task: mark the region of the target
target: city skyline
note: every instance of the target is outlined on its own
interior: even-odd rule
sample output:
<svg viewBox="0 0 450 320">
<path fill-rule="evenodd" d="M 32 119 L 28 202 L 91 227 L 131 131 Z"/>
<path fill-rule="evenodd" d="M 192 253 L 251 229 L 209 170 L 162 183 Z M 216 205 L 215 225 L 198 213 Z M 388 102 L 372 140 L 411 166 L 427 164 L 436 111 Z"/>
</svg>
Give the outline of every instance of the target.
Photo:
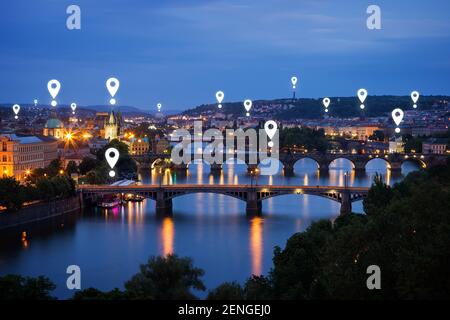
<svg viewBox="0 0 450 320">
<path fill-rule="evenodd" d="M 38 99 L 41 104 L 50 104 L 51 98 L 46 88 L 48 80 L 55 78 L 61 81 L 62 87 L 58 100 L 60 105 L 76 102 L 80 105 L 108 105 L 109 95 L 104 85 L 107 78 L 114 75 L 121 80 L 121 87 L 117 95 L 118 105 L 133 106 L 148 112 L 155 111 L 157 102 L 163 103 L 163 110 L 183 110 L 205 103 L 215 103 L 215 92 L 222 89 L 225 93 L 224 103 L 248 99 L 272 99 L 292 96 L 290 77 L 295 75 L 299 78 L 297 97 L 319 98 L 326 96 L 354 96 L 360 87 L 368 89 L 370 95 L 408 95 L 413 90 L 417 90 L 423 95 L 449 94 L 445 79 L 450 67 L 447 61 L 450 24 L 445 14 L 450 7 L 447 2 L 435 0 L 432 4 L 378 1 L 382 15 L 382 30 L 367 30 L 366 25 L 368 3 L 355 4 L 350 1 L 334 5 L 331 1 L 303 1 L 299 3 L 267 0 L 255 4 L 245 1 L 204 1 L 188 4 L 178 1 L 167 4 L 151 4 L 138 0 L 134 6 L 113 1 L 105 5 L 83 1 L 75 3 L 81 7 L 81 30 L 67 30 L 66 25 L 68 2 L 57 4 L 49 1 L 2 3 L 0 9 L 7 14 L 0 23 L 0 28 L 10 31 L 0 44 L 1 62 L 4 76 L 0 81 L 2 91 L 0 100 L 4 102 L 21 103 Z"/>
</svg>

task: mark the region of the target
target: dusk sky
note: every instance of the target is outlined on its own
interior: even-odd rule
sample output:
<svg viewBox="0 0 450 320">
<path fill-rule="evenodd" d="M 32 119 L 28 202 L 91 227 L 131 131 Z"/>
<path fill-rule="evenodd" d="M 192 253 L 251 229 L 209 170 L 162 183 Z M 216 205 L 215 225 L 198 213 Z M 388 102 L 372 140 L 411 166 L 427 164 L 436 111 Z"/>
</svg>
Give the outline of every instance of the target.
<svg viewBox="0 0 450 320">
<path fill-rule="evenodd" d="M 108 104 L 109 95 L 105 87 L 105 80 L 113 75 L 121 80 L 121 87 L 116 97 L 120 105 L 132 105 L 147 111 L 155 111 L 157 102 L 163 103 L 163 109 L 184 109 L 204 103 L 215 103 L 215 91 L 224 90 L 226 101 L 291 97 L 291 75 L 299 76 L 297 97 L 352 96 L 363 86 L 373 95 L 391 94 L 408 95 L 413 89 L 425 94 L 450 94 L 449 82 L 450 74 L 450 2 L 446 0 L 413 1 L 409 0 L 384 1 L 336 0 L 206 0 L 196 1 L 180 0 L 160 1 L 138 0 L 78 0 L 74 1 L 52 0 L 5 0 L 0 2 L 0 75 L 0 103 L 31 103 L 36 98 L 42 103 L 49 104 L 51 100 L 46 87 L 48 80 L 55 78 L 61 81 L 62 87 L 58 101 L 65 104 L 76 102 L 80 105 Z M 367 6 L 374 3 L 382 8 L 382 30 L 368 30 L 366 26 Z M 81 30 L 67 30 L 66 25 L 66 9 L 71 3 L 81 6 Z"/>
</svg>

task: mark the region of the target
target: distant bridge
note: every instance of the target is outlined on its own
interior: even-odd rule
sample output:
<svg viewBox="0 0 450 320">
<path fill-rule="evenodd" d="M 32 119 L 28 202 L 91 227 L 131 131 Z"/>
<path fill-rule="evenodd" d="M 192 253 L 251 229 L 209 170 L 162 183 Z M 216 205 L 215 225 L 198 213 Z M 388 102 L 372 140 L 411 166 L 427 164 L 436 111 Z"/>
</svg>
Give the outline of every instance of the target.
<svg viewBox="0 0 450 320">
<path fill-rule="evenodd" d="M 346 159 L 351 162 L 355 171 L 365 171 L 366 165 L 371 161 L 375 159 L 381 159 L 386 162 L 388 169 L 392 171 L 401 171 L 402 164 L 406 162 L 413 162 L 419 165 L 420 169 L 446 163 L 448 155 L 424 154 L 414 154 L 416 153 L 400 154 L 395 153 L 389 154 L 381 154 L 371 153 L 363 154 L 341 153 L 325 153 L 313 152 L 305 153 L 283 152 L 279 154 L 279 160 L 283 166 L 285 175 L 290 175 L 294 174 L 294 167 L 296 162 L 303 159 L 311 159 L 315 161 L 320 171 L 325 171 L 329 170 L 330 165 L 334 160 L 341 159 Z M 144 169 L 151 169 L 156 162 L 162 160 L 170 160 L 170 154 L 150 154 L 142 156 L 132 156 L 137 163 L 139 168 Z M 173 164 L 173 168 L 177 170 L 187 170 L 189 164 L 193 162 L 193 156 L 190 163 Z M 214 163 L 210 164 L 211 172 L 220 172 L 222 169 L 222 164 Z M 259 156 L 257 164 L 248 164 L 248 161 L 245 161 L 249 172 L 260 164 Z M 237 155 L 230 159 L 228 161 L 236 159 Z M 246 160 L 249 158 L 246 155 Z"/>
<path fill-rule="evenodd" d="M 286 186 L 264 185 L 253 186 L 251 185 L 214 185 L 180 184 L 178 185 L 140 185 L 122 186 L 100 185 L 80 185 L 76 188 L 85 200 L 89 199 L 94 201 L 100 196 L 110 194 L 136 194 L 156 201 L 156 214 L 172 214 L 172 199 L 184 195 L 198 193 L 210 193 L 221 194 L 235 198 L 246 202 L 246 212 L 250 215 L 256 215 L 261 213 L 262 205 L 263 200 L 279 196 L 292 194 L 303 195 L 301 194 L 313 195 L 329 199 L 341 203 L 340 213 L 344 214 L 352 212 L 352 202 L 360 200 L 367 196 L 369 188 L 351 187 L 317 186 Z"/>
</svg>

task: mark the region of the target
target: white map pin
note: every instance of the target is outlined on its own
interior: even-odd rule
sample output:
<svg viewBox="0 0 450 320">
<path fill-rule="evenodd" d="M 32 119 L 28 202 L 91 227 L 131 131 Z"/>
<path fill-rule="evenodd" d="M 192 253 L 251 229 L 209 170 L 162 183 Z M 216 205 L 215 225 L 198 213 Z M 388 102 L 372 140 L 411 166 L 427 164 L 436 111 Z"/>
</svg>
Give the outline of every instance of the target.
<svg viewBox="0 0 450 320">
<path fill-rule="evenodd" d="M 61 85 L 59 81 L 54 79 L 52 80 L 50 80 L 47 85 L 48 90 L 53 99 L 51 103 L 51 104 L 54 108 L 57 104 L 56 100 L 55 100 L 61 88 Z"/>
<path fill-rule="evenodd" d="M 397 108 L 392 111 L 392 117 L 394 121 L 397 126 L 397 127 L 395 130 L 396 133 L 400 133 L 400 129 L 399 126 L 403 119 L 404 115 L 404 114 L 403 110 Z"/>
<path fill-rule="evenodd" d="M 38 102 L 38 100 L 36 99 L 34 99 L 34 103 L 35 107 L 37 106 Z"/>
<path fill-rule="evenodd" d="M 114 167 L 117 163 L 119 158 L 119 151 L 115 148 L 108 148 L 105 153 L 105 157 L 108 163 L 111 168 L 112 169 L 114 169 Z M 111 171 L 109 173 L 110 177 L 114 177 L 115 175 L 115 171 L 113 170 L 109 170 Z"/>
<path fill-rule="evenodd" d="M 291 83 L 292 83 L 294 90 L 296 87 L 296 85 L 298 81 L 298 78 L 295 76 L 294 75 L 291 79 Z"/>
<path fill-rule="evenodd" d="M 270 139 L 272 140 L 276 133 L 277 129 L 277 124 L 275 121 L 271 120 L 265 122 L 264 127 L 266 133 L 269 138 Z M 269 147 L 273 147 L 273 141 L 269 141 L 268 144 Z"/>
<path fill-rule="evenodd" d="M 357 93 L 359 99 L 361 103 L 360 108 L 363 109 L 365 108 L 364 103 L 368 95 L 368 93 L 366 89 L 359 89 Z"/>
<path fill-rule="evenodd" d="M 71 105 L 72 113 L 75 114 L 75 111 L 77 107 L 77 104 L 76 103 L 72 103 Z"/>
<path fill-rule="evenodd" d="M 218 91 L 216 94 L 216 98 L 219 104 L 218 103 L 218 108 L 222 108 L 222 104 L 221 104 L 224 98 L 224 92 L 222 91 Z"/>
<path fill-rule="evenodd" d="M 417 108 L 417 103 L 419 99 L 420 95 L 418 91 L 414 91 L 412 92 L 411 93 L 411 98 L 413 102 L 414 103 L 413 108 Z"/>
<path fill-rule="evenodd" d="M 162 107 L 162 105 L 163 104 L 159 103 L 157 105 L 158 112 L 160 112 Z"/>
<path fill-rule="evenodd" d="M 14 104 L 16 105 L 12 105 L 14 106 L 12 107 L 15 114 L 15 119 L 18 119 L 18 114 L 20 110 L 20 106 L 18 104 Z"/>
<path fill-rule="evenodd" d="M 250 116 L 250 113 L 249 112 L 252 107 L 252 101 L 248 99 L 244 101 L 244 106 L 247 112 L 246 111 L 246 116 Z"/>
<path fill-rule="evenodd" d="M 118 90 L 120 86 L 120 82 L 117 78 L 111 77 L 106 82 L 106 86 L 112 98 L 110 100 L 110 104 L 115 105 L 116 103 L 116 99 L 114 99 L 114 97 Z"/>
<path fill-rule="evenodd" d="M 324 98 L 322 102 L 326 109 L 328 109 L 328 105 L 329 106 L 331 101 L 330 100 L 329 98 Z"/>
</svg>

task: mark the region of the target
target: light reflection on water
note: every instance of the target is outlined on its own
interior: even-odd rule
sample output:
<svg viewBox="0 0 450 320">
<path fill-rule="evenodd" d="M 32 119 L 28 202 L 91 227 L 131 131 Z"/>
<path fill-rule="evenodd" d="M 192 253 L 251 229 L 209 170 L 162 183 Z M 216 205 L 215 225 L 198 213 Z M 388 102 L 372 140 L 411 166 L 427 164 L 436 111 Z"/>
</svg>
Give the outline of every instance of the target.
<svg viewBox="0 0 450 320">
<path fill-rule="evenodd" d="M 330 200 L 308 195 L 289 195 L 267 199 L 263 203 L 263 216 L 250 218 L 245 216 L 245 202 L 222 195 L 212 194 L 192 194 L 173 199 L 173 216 L 161 218 L 155 216 L 154 201 L 148 200 L 138 203 L 128 203 L 123 207 L 110 210 L 92 209 L 74 217 L 64 217 L 64 223 L 41 223 L 39 227 L 31 227 L 12 235 L 18 242 L 0 239 L 0 274 L 15 273 L 26 275 L 46 275 L 57 283 L 56 294 L 60 297 L 70 297 L 73 293 L 65 289 L 66 269 L 69 264 L 78 264 L 82 270 L 82 284 L 84 288 L 91 286 L 106 290 L 121 286 L 138 270 L 139 264 L 144 263 L 150 255 L 165 255 L 171 253 L 192 257 L 195 265 L 205 270 L 204 281 L 208 288 L 212 288 L 225 281 L 243 281 L 252 274 L 266 274 L 272 266 L 273 249 L 275 245 L 284 246 L 287 240 L 293 233 L 304 230 L 314 221 L 321 219 L 335 219 L 339 213 L 339 204 Z M 406 173 L 416 169 L 414 165 L 405 163 L 402 174 L 391 174 L 382 159 L 372 160 L 363 174 L 353 172 L 349 161 L 341 159 L 336 161 L 333 168 L 327 173 L 319 172 L 313 160 L 303 159 L 293 167 L 297 175 L 285 178 L 282 174 L 273 176 L 260 176 L 253 182 L 258 184 L 317 185 L 344 185 L 344 173 L 349 172 L 349 186 L 370 186 L 377 171 L 381 173 L 390 185 L 401 180 Z M 165 184 L 201 183 L 212 184 L 251 184 L 246 172 L 246 166 L 225 164 L 221 173 L 212 176 L 207 165 L 191 164 L 186 175 L 166 171 L 161 179 L 155 172 L 140 172 L 140 183 Z M 354 212 L 362 212 L 362 202 L 353 203 Z M 21 232 L 26 231 L 26 246 Z"/>
</svg>

